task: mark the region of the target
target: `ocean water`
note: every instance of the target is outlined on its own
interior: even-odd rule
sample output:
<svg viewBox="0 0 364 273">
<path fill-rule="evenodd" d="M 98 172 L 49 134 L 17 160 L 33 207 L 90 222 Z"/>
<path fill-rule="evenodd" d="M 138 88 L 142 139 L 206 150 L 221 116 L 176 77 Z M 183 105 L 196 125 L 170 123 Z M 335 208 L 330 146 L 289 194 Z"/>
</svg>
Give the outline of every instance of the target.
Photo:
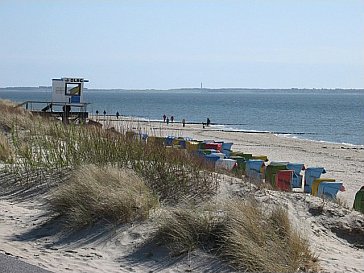
<svg viewBox="0 0 364 273">
<path fill-rule="evenodd" d="M 188 122 L 203 123 L 209 117 L 212 124 L 223 130 L 269 132 L 290 137 L 294 137 L 318 141 L 364 145 L 364 90 L 353 90 L 297 89 L 281 90 L 217 89 L 193 89 L 163 90 L 100 90 L 88 89 L 84 91 L 85 100 L 91 103 L 88 110 L 94 114 L 97 110 L 101 113 L 105 110 L 107 114 L 113 115 L 118 111 L 121 115 L 132 116 L 156 120 L 161 120 L 164 113 L 169 117 L 173 115 L 176 121 L 180 121 L 184 118 Z M 51 88 L 1 88 L 0 93 L 0 98 L 21 102 L 29 100 L 51 101 Z"/>
</svg>

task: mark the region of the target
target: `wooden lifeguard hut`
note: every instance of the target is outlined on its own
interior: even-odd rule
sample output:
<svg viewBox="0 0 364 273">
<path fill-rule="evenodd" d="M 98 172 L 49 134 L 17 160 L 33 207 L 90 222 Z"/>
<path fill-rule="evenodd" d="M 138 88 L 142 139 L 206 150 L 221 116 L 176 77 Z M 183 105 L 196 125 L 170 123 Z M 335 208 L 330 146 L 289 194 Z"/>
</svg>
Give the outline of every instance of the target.
<svg viewBox="0 0 364 273">
<path fill-rule="evenodd" d="M 83 90 L 84 92 L 84 83 L 89 81 L 83 78 L 65 77 L 57 79 L 52 79 L 52 97 L 51 101 L 27 101 L 21 104 L 21 106 L 25 106 L 26 109 L 36 114 L 61 118 L 64 123 L 74 122 L 85 123 L 88 117 L 87 106 L 89 103 L 84 102 Z"/>
</svg>

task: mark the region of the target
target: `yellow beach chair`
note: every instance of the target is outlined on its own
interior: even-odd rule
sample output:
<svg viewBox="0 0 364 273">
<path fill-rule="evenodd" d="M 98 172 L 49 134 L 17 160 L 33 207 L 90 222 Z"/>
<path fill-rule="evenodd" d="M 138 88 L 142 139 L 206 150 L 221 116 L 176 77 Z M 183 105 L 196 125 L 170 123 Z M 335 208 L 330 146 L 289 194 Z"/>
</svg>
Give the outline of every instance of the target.
<svg viewBox="0 0 364 273">
<path fill-rule="evenodd" d="M 186 149 L 189 151 L 197 151 L 199 148 L 199 142 L 195 141 L 186 141 Z"/>
<path fill-rule="evenodd" d="M 335 179 L 327 178 L 318 178 L 317 180 L 316 178 L 312 184 L 311 190 L 311 194 L 314 196 L 317 196 L 319 185 L 322 182 L 333 182 L 337 181 Z"/>
</svg>

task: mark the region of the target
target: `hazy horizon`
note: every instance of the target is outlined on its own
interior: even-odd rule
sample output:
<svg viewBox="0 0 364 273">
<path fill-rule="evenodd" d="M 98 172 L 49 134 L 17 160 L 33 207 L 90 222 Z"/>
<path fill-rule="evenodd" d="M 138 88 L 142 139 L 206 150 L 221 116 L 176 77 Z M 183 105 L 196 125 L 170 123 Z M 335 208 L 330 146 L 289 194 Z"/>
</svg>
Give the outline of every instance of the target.
<svg viewBox="0 0 364 273">
<path fill-rule="evenodd" d="M 180 87 L 164 89 L 150 88 L 137 89 L 123 88 L 93 88 L 95 87 L 89 88 L 86 86 L 83 88 L 86 90 L 98 90 L 111 91 L 115 90 L 115 91 L 119 90 L 134 91 L 162 91 L 185 90 L 273 90 L 271 91 L 278 90 L 345 90 L 349 90 L 364 91 L 364 88 L 294 88 L 296 87 L 288 88 L 265 88 L 243 87 L 224 87 L 216 88 L 184 87 Z M 51 89 L 53 86 L 7 86 L 5 87 L 0 87 L 0 89 Z"/>
</svg>

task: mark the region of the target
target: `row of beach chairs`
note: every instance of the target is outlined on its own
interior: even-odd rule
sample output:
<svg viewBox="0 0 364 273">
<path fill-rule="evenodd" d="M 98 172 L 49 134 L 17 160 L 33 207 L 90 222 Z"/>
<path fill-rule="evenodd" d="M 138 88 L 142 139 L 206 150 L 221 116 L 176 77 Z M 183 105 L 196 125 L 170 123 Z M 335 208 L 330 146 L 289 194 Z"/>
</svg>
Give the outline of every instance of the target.
<svg viewBox="0 0 364 273">
<path fill-rule="evenodd" d="M 319 197 L 335 199 L 339 191 L 344 191 L 343 181 L 337 181 L 332 178 L 321 178 L 321 175 L 327 172 L 323 167 L 308 167 L 307 169 L 303 163 L 281 162 L 269 162 L 267 156 L 263 155 L 257 155 L 231 150 L 234 143 L 210 140 L 199 141 L 186 137 L 175 137 L 171 136 L 165 137 L 159 137 L 142 135 L 140 138 L 150 143 L 155 143 L 162 144 L 168 147 L 183 149 L 202 158 L 214 166 L 216 170 L 222 170 L 230 172 L 240 173 L 250 179 L 268 183 L 274 188 L 283 191 L 302 191 Z"/>
</svg>

